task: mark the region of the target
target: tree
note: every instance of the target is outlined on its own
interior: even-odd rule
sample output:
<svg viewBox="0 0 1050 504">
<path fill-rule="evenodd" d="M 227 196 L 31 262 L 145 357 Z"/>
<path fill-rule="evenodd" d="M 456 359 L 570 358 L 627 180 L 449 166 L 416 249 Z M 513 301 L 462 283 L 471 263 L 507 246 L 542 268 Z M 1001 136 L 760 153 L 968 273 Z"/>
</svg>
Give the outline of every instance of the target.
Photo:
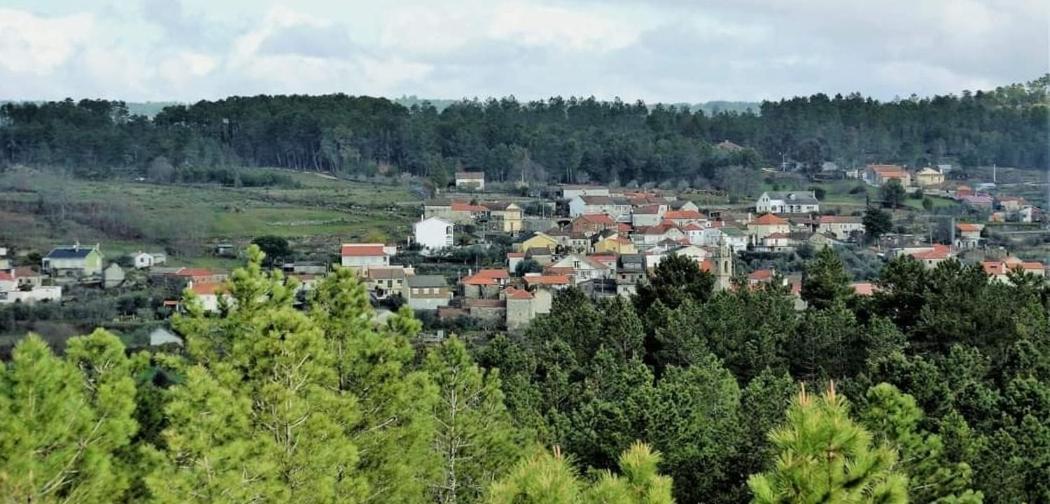
<svg viewBox="0 0 1050 504">
<path fill-rule="evenodd" d="M 869 240 L 876 243 L 881 236 L 891 231 L 893 227 L 892 218 L 888 212 L 874 207 L 869 207 L 865 212 L 862 221 L 865 228 L 865 233 Z"/>
<path fill-rule="evenodd" d="M 849 285 L 850 278 L 846 271 L 843 262 L 831 247 L 825 246 L 818 253 L 815 259 L 807 263 L 802 281 L 801 296 L 811 309 L 825 309 L 837 303 L 843 302 L 851 295 L 852 291 Z"/>
<path fill-rule="evenodd" d="M 492 484 L 488 501 L 493 504 L 602 504 L 606 503 L 629 504 L 670 504 L 674 502 L 671 495 L 672 483 L 670 478 L 656 472 L 662 456 L 642 443 L 635 443 L 619 457 L 619 466 L 622 476 L 604 470 L 593 483 L 581 480 L 571 460 L 562 455 L 557 446 L 553 453 L 543 449 L 523 460 L 502 480 Z"/>
<path fill-rule="evenodd" d="M 281 260 L 288 258 L 292 255 L 292 251 L 287 240 L 282 237 L 270 235 L 254 238 L 251 243 L 257 246 L 265 255 L 267 264 L 274 264 Z"/>
<path fill-rule="evenodd" d="M 891 208 L 897 208 L 901 206 L 908 193 L 898 179 L 892 179 L 881 186 L 879 190 L 879 195 L 883 206 Z"/>
<path fill-rule="evenodd" d="M 483 372 L 472 360 L 462 342 L 452 337 L 428 354 L 424 368 L 437 385 L 439 398 L 432 411 L 437 428 L 433 450 L 439 457 L 440 474 L 432 484 L 430 490 L 436 501 L 442 503 L 469 502 L 476 501 L 490 484 L 517 459 L 523 439 L 515 430 L 510 417 L 503 404 L 498 371 Z"/>
<path fill-rule="evenodd" d="M 908 492 L 912 501 L 919 502 L 981 503 L 982 494 L 969 489 L 972 470 L 966 462 L 949 460 L 940 436 L 923 431 L 919 426 L 925 416 L 913 397 L 902 393 L 890 384 L 882 383 L 868 390 L 865 409 L 860 413 L 862 423 L 873 432 L 877 438 L 891 444 L 899 451 L 898 469 L 909 476 Z"/>
<path fill-rule="evenodd" d="M 896 470 L 897 453 L 885 445 L 873 445 L 872 435 L 849 418 L 845 398 L 835 393 L 834 388 L 829 388 L 824 394 L 814 397 L 802 391 L 788 410 L 786 423 L 770 433 L 770 440 L 776 448 L 778 454 L 770 470 L 750 476 L 748 483 L 755 503 L 819 502 L 852 503 L 870 503 L 881 502 L 904 503 L 908 500 L 906 475 Z"/>
<path fill-rule="evenodd" d="M 639 308 L 639 312 L 643 313 L 658 300 L 670 309 L 674 309 L 687 300 L 702 302 L 706 301 L 712 294 L 714 285 L 714 277 L 709 273 L 701 271 L 696 261 L 684 255 L 671 254 L 662 259 L 647 281 L 638 286 L 634 304 Z"/>
<path fill-rule="evenodd" d="M 31 335 L 20 342 L 0 375 L 0 491 L 8 500 L 30 502 L 110 502 L 121 498 L 130 485 L 130 469 L 118 457 L 129 445 L 138 426 L 132 417 L 134 409 L 134 382 L 132 378 L 132 363 L 125 357 L 122 344 L 115 336 L 100 330 L 89 336 L 70 340 L 67 360 L 56 357 L 38 336 Z"/>
</svg>

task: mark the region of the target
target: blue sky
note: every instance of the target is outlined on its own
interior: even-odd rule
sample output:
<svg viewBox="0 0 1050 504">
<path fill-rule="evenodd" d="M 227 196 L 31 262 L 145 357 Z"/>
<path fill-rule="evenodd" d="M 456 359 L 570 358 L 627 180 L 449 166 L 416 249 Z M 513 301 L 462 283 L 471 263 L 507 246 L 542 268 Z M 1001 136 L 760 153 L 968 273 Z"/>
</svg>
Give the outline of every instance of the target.
<svg viewBox="0 0 1050 504">
<path fill-rule="evenodd" d="M 108 1 L 0 0 L 0 99 L 44 99 L 102 97 L 139 101 L 212 99 L 235 94 L 344 92 L 350 94 L 451 98 L 513 95 L 525 100 L 563 94 L 670 102 L 763 99 L 814 93 L 859 92 L 882 99 L 984 88 L 1033 79 L 1049 71 L 1050 2 L 1043 0 L 661 0 L 356 1 L 136 0 Z"/>
</svg>

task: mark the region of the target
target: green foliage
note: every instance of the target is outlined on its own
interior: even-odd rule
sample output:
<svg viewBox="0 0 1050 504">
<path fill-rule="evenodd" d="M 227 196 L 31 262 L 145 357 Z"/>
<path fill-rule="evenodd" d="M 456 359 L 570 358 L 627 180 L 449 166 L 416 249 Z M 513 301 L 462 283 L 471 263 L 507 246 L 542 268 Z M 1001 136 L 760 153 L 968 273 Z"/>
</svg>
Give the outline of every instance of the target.
<svg viewBox="0 0 1050 504">
<path fill-rule="evenodd" d="M 892 179 L 884 184 L 879 188 L 879 197 L 883 206 L 890 208 L 897 208 L 901 206 L 907 195 L 906 191 L 900 181 L 896 179 Z"/>
<path fill-rule="evenodd" d="M 874 444 L 870 433 L 850 419 L 845 399 L 830 389 L 824 394 L 814 397 L 801 392 L 788 411 L 786 424 L 770 433 L 770 439 L 778 453 L 771 470 L 750 476 L 748 483 L 755 503 L 813 503 L 824 502 L 843 503 L 908 502 L 907 475 L 895 469 L 897 454 L 892 448 Z"/>
<path fill-rule="evenodd" d="M 661 456 L 642 443 L 634 443 L 620 455 L 618 464 L 622 475 L 616 475 L 609 471 L 602 471 L 595 482 L 582 481 L 573 466 L 572 461 L 563 457 L 557 448 L 553 454 L 545 450 L 541 450 L 520 462 L 506 478 L 492 485 L 488 502 L 495 504 L 505 503 L 524 504 L 672 504 L 674 500 L 671 495 L 671 479 L 658 473 Z"/>
<path fill-rule="evenodd" d="M 862 219 L 865 229 L 865 236 L 872 241 L 877 241 L 883 235 L 893 230 L 892 217 L 890 213 L 875 207 L 870 207 L 866 210 Z"/>
<path fill-rule="evenodd" d="M 825 246 L 817 254 L 815 259 L 807 263 L 803 278 L 801 295 L 811 309 L 826 309 L 837 303 L 843 302 L 851 295 L 852 291 L 849 285 L 850 280 L 843 263 L 832 247 Z"/>
<path fill-rule="evenodd" d="M 281 260 L 290 258 L 292 251 L 286 238 L 276 236 L 269 235 L 258 237 L 252 240 L 252 244 L 257 245 L 265 255 L 268 264 L 273 264 Z"/>
</svg>

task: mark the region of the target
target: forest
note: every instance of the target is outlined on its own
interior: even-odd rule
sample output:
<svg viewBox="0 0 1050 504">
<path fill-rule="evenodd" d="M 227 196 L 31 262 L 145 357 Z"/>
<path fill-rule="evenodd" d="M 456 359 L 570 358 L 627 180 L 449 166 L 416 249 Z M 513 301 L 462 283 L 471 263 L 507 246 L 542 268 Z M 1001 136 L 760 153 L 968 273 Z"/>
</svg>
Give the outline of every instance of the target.
<svg viewBox="0 0 1050 504">
<path fill-rule="evenodd" d="M 490 181 L 639 183 L 672 181 L 701 186 L 717 180 L 719 167 L 773 165 L 788 159 L 815 170 L 826 160 L 851 168 L 871 162 L 893 162 L 916 166 L 950 162 L 964 167 L 994 164 L 1033 169 L 1047 166 L 1048 75 L 1028 83 L 1005 86 L 992 90 L 923 98 L 915 96 L 882 102 L 856 94 L 829 96 L 823 94 L 762 102 L 757 113 L 732 111 L 710 112 L 681 106 L 559 97 L 523 103 L 513 98 L 462 100 L 437 108 L 424 102 L 405 106 L 383 98 L 339 94 L 320 96 L 293 95 L 240 97 L 165 107 L 152 118 L 131 114 L 124 102 L 86 99 L 41 103 L 8 103 L 0 106 L 0 167 L 18 164 L 57 168 L 80 177 L 143 176 L 159 182 L 203 182 L 230 179 L 230 167 L 277 167 L 358 176 L 408 174 L 427 177 L 437 186 L 445 185 L 456 169 L 484 170 Z M 745 148 L 718 148 L 725 139 Z"/>
<path fill-rule="evenodd" d="M 419 323 L 407 309 L 379 324 L 365 289 L 349 270 L 339 270 L 317 285 L 304 308 L 293 307 L 295 283 L 263 267 L 265 254 L 252 245 L 246 265 L 234 272 L 218 315 L 206 315 L 190 291 L 173 327 L 186 342 L 155 353 L 127 351 L 117 337 L 103 330 L 71 340 L 60 355 L 29 334 L 0 369 L 0 493 L 18 502 L 155 502 L 720 503 L 751 502 L 904 503 L 1050 503 L 1050 287 L 1019 271 L 1006 282 L 989 282 L 980 268 L 949 260 L 930 270 L 906 256 L 887 263 L 872 297 L 856 297 L 837 252 L 825 247 L 806 264 L 801 294 L 808 308 L 796 312 L 791 293 L 776 284 L 714 292 L 714 279 L 686 257 L 670 256 L 632 298 L 593 301 L 572 287 L 557 294 L 552 313 L 538 317 L 522 335 L 493 335 L 482 341 L 421 342 Z"/>
</svg>

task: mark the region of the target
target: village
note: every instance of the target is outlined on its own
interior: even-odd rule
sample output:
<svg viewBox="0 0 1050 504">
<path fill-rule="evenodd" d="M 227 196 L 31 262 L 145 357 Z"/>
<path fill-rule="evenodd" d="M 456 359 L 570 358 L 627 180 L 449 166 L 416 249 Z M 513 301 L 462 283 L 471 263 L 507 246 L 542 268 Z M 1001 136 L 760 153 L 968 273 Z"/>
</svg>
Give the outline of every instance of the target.
<svg viewBox="0 0 1050 504">
<path fill-rule="evenodd" d="M 354 270 L 366 287 L 381 319 L 404 305 L 415 311 L 433 335 L 444 335 L 446 330 L 520 332 L 538 315 L 550 312 L 555 292 L 572 286 L 595 298 L 630 295 L 663 260 L 671 255 L 686 256 L 715 278 L 715 290 L 750 288 L 774 282 L 795 296 L 797 309 L 806 307 L 800 296 L 802 273 L 790 260 L 826 247 L 853 254 L 877 269 L 879 263 L 900 255 L 909 255 L 930 268 L 952 257 L 980 265 L 991 280 L 1007 282 L 1014 269 L 1045 278 L 1044 258 L 1037 249 L 1029 250 L 1019 241 L 990 243 L 988 230 L 1016 224 L 1039 235 L 1042 224 L 1041 209 L 988 183 L 972 185 L 951 178 L 950 166 L 913 168 L 874 164 L 835 175 L 864 189 L 865 207 L 839 207 L 820 189 L 765 190 L 755 199 L 735 205 L 700 202 L 693 192 L 647 187 L 611 187 L 594 184 L 553 186 L 539 192 L 487 188 L 484 172 L 459 171 L 447 189 L 438 191 L 416 208 L 419 216 L 405 236 L 382 242 L 349 242 L 311 255 L 329 259 L 282 262 L 270 266 L 297 280 L 302 300 L 319 278 L 340 267 Z M 137 251 L 112 258 L 101 244 L 74 243 L 57 245 L 34 261 L 15 241 L 0 248 L 0 304 L 66 303 L 70 294 L 92 288 L 114 293 L 135 284 L 161 290 L 164 299 L 152 317 L 163 319 L 180 310 L 183 288 L 193 292 L 208 312 L 220 312 L 229 270 L 171 264 L 165 251 Z M 876 236 L 867 229 L 866 207 L 884 213 L 870 195 L 896 192 L 903 198 L 936 198 L 967 210 L 963 217 L 938 215 L 917 208 L 905 217 L 906 222 L 924 221 L 924 227 L 909 229 L 899 216 Z M 237 257 L 247 244 L 219 243 L 210 246 L 217 257 Z M 856 278 L 852 286 L 857 295 L 872 295 L 879 287 L 868 278 Z M 178 339 L 161 324 L 149 332 L 151 345 Z M 475 251 L 465 260 L 461 251 Z"/>
</svg>

